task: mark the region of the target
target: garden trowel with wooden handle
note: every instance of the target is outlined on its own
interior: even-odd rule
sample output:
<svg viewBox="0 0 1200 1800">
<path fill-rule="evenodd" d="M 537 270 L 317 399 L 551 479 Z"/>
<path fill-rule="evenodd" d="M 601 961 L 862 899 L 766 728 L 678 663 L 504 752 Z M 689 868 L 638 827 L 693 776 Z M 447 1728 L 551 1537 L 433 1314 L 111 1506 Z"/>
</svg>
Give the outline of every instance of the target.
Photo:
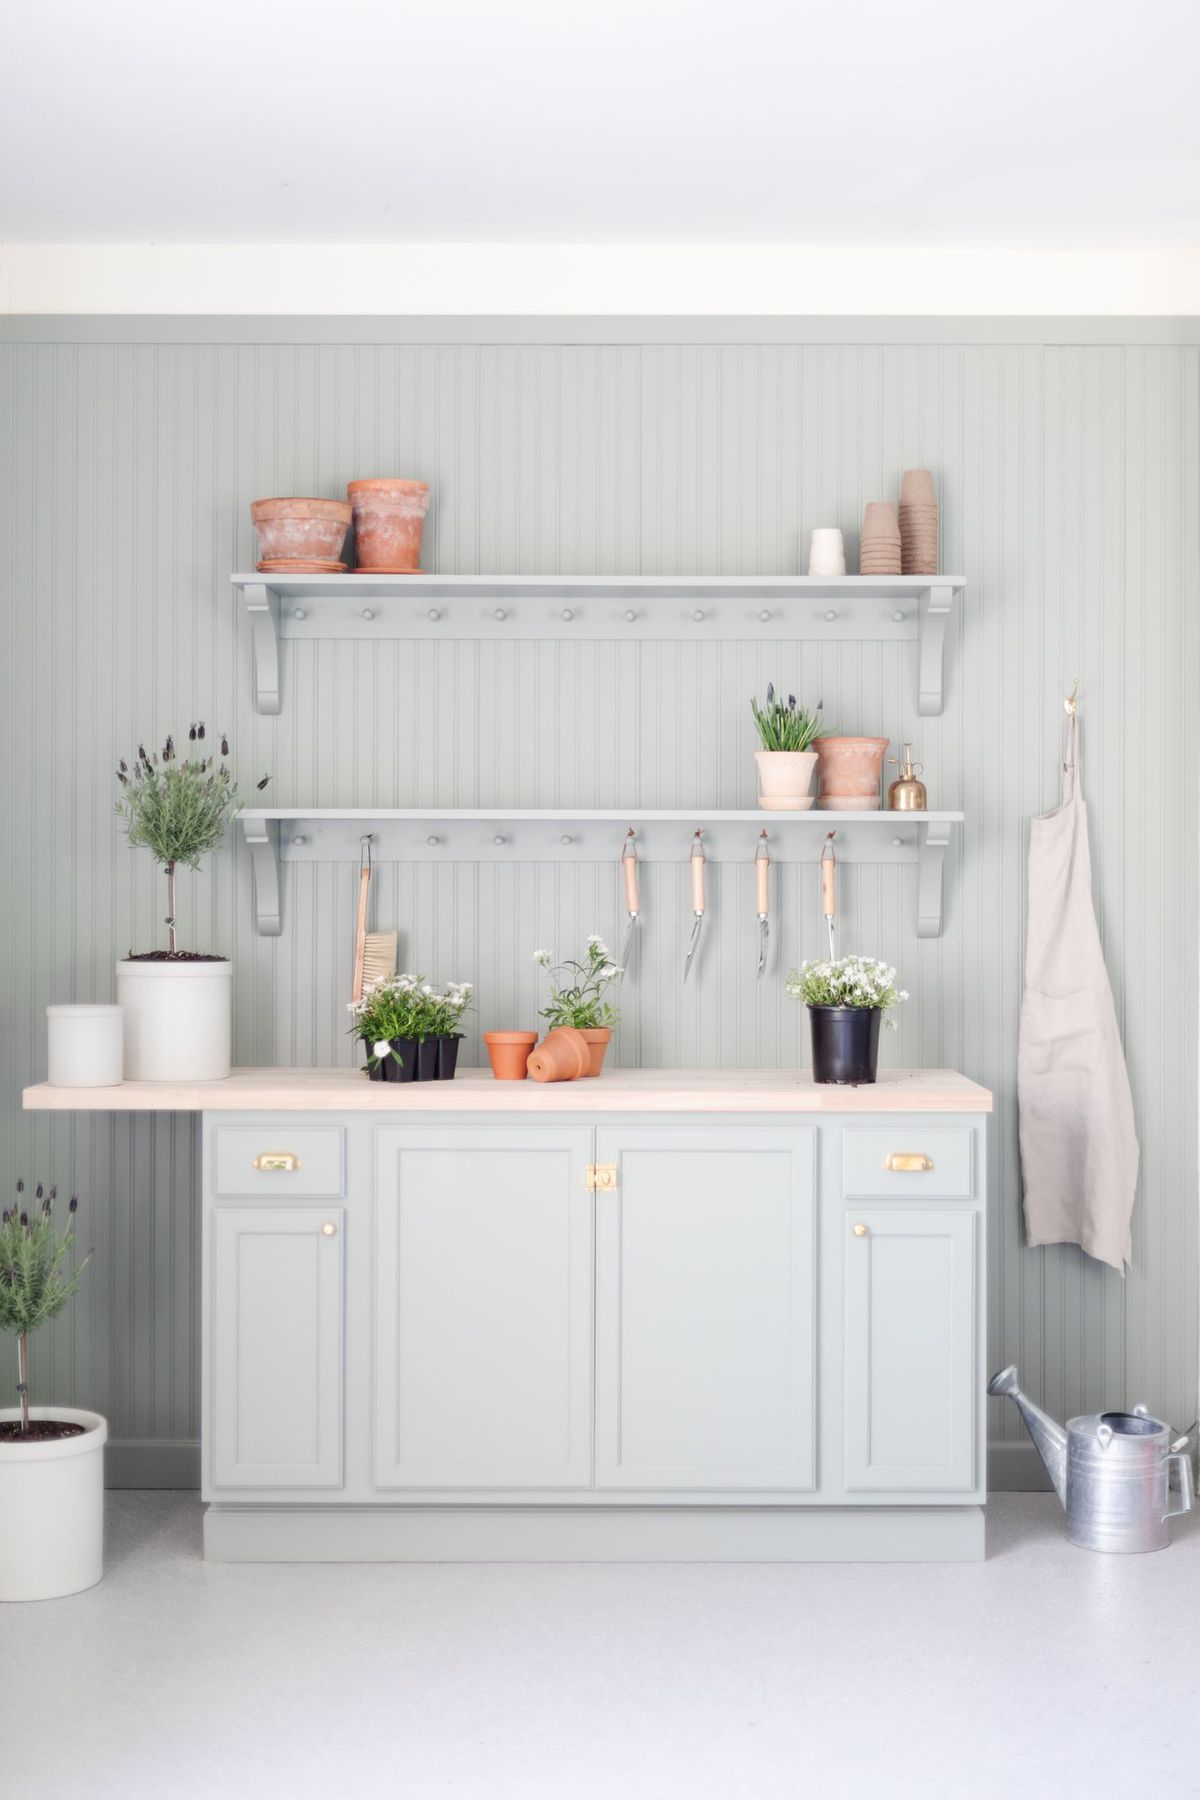
<svg viewBox="0 0 1200 1800">
<path fill-rule="evenodd" d="M 640 911 L 639 905 L 638 872 L 636 846 L 636 832 L 629 827 L 621 856 L 621 862 L 624 881 L 628 920 L 621 964 L 622 977 L 627 973 Z"/>
<path fill-rule="evenodd" d="M 692 908 L 694 921 L 689 945 L 685 959 L 683 978 L 686 983 L 698 947 L 705 911 L 705 867 L 706 861 L 701 831 L 697 830 L 694 835 L 690 858 Z"/>
<path fill-rule="evenodd" d="M 770 859 L 768 845 L 768 836 L 765 829 L 761 831 L 755 857 L 756 914 L 759 928 L 759 947 L 757 967 L 757 974 L 760 978 L 766 966 L 769 936 L 770 884 Z"/>
<path fill-rule="evenodd" d="M 833 846 L 835 832 L 828 832 L 820 857 L 821 907 L 827 930 L 829 957 L 830 961 L 836 960 L 835 937 L 836 895 L 836 857 Z"/>
</svg>

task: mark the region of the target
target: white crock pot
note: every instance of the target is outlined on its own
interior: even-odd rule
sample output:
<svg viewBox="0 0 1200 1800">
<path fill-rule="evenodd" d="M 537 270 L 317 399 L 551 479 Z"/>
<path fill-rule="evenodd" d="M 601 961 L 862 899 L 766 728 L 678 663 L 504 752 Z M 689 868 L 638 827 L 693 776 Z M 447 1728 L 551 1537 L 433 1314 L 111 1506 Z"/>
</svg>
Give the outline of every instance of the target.
<svg viewBox="0 0 1200 1800">
<path fill-rule="evenodd" d="M 229 1075 L 231 1063 L 232 1013 L 232 964 L 228 961 L 165 962 L 124 960 L 117 963 L 117 998 L 124 1010 L 124 1066 L 126 1079 L 155 1082 L 221 1080 Z"/>
<path fill-rule="evenodd" d="M 104 1497 L 103 1452 L 108 1426 L 100 1414 L 70 1407 L 44 1406 L 30 1408 L 32 1419 L 52 1418 L 83 1425 L 83 1433 L 62 1439 L 20 1443 L 0 1442 L 0 1602 L 44 1600 L 72 1594 L 94 1586 L 102 1578 Z M 20 1418 L 20 1408 L 0 1408 L 0 1421 Z"/>
</svg>

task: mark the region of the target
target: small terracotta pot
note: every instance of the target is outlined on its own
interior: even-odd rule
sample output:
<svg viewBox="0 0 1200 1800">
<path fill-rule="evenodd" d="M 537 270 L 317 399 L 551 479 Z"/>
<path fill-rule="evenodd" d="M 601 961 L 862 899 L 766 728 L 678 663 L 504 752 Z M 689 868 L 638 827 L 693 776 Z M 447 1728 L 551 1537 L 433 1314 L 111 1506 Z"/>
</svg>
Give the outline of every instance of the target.
<svg viewBox="0 0 1200 1800">
<path fill-rule="evenodd" d="M 890 741 L 885 738 L 851 737 L 829 737 L 817 740 L 820 789 L 818 807 L 823 810 L 865 811 L 879 809 L 883 758 Z"/>
<path fill-rule="evenodd" d="M 591 1050 L 584 1033 L 571 1027 L 559 1027 L 550 1031 L 540 1045 L 529 1055 L 527 1063 L 528 1073 L 536 1080 L 543 1082 L 576 1079 L 589 1073 L 591 1062 Z"/>
<path fill-rule="evenodd" d="M 794 752 L 757 750 L 755 754 L 760 790 L 759 805 L 761 809 L 776 811 L 802 811 L 811 809 L 815 803 L 812 792 L 813 778 L 818 759 L 815 751 Z"/>
<path fill-rule="evenodd" d="M 494 1077 L 498 1080 L 522 1080 L 526 1079 L 528 1058 L 537 1042 L 537 1033 L 521 1031 L 493 1031 L 482 1033 Z"/>
<path fill-rule="evenodd" d="M 349 482 L 347 492 L 353 511 L 357 565 L 359 569 L 402 573 L 419 572 L 423 525 L 429 502 L 429 488 L 427 483 L 397 478 L 373 478 Z"/>
<path fill-rule="evenodd" d="M 612 1037 L 611 1028 L 581 1028 L 581 1034 L 589 1046 L 589 1066 L 584 1073 L 591 1077 L 597 1077 L 601 1074 L 606 1052 Z"/>
<path fill-rule="evenodd" d="M 256 500 L 250 506 L 251 518 L 260 539 L 262 562 L 287 561 L 337 563 L 351 520 L 351 508 L 347 502 L 320 498 L 279 497 Z"/>
</svg>

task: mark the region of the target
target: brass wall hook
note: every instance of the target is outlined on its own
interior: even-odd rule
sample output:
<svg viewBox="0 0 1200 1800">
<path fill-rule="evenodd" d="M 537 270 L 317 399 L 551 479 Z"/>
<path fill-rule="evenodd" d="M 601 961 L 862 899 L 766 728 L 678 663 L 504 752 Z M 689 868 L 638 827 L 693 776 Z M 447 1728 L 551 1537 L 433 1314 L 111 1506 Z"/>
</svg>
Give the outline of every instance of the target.
<svg viewBox="0 0 1200 1800">
<path fill-rule="evenodd" d="M 1070 694 L 1064 700 L 1064 709 L 1069 718 L 1073 719 L 1077 716 L 1078 706 L 1078 699 L 1080 684 L 1078 676 L 1074 681 Z"/>
</svg>

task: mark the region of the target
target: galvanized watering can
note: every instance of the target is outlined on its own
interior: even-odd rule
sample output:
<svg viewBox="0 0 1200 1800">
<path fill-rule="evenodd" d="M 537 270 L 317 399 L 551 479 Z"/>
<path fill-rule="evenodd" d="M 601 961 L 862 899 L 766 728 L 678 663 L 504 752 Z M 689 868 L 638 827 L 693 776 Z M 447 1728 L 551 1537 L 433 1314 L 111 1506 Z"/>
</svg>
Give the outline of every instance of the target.
<svg viewBox="0 0 1200 1800">
<path fill-rule="evenodd" d="M 989 1395 L 1010 1397 L 1019 1409 L 1066 1512 L 1068 1540 L 1081 1547 L 1104 1552 L 1142 1552 L 1168 1546 L 1167 1520 L 1189 1512 L 1195 1503 L 1190 1457 L 1185 1453 L 1186 1436 L 1173 1439 L 1171 1426 L 1151 1417 L 1143 1404 L 1128 1412 L 1112 1412 L 1072 1418 L 1064 1430 L 1025 1395 L 1018 1385 L 1016 1366 L 1010 1365 L 993 1376 L 988 1385 Z M 1169 1480 L 1172 1463 L 1179 1468 L 1179 1505 L 1170 1506 Z"/>
</svg>

